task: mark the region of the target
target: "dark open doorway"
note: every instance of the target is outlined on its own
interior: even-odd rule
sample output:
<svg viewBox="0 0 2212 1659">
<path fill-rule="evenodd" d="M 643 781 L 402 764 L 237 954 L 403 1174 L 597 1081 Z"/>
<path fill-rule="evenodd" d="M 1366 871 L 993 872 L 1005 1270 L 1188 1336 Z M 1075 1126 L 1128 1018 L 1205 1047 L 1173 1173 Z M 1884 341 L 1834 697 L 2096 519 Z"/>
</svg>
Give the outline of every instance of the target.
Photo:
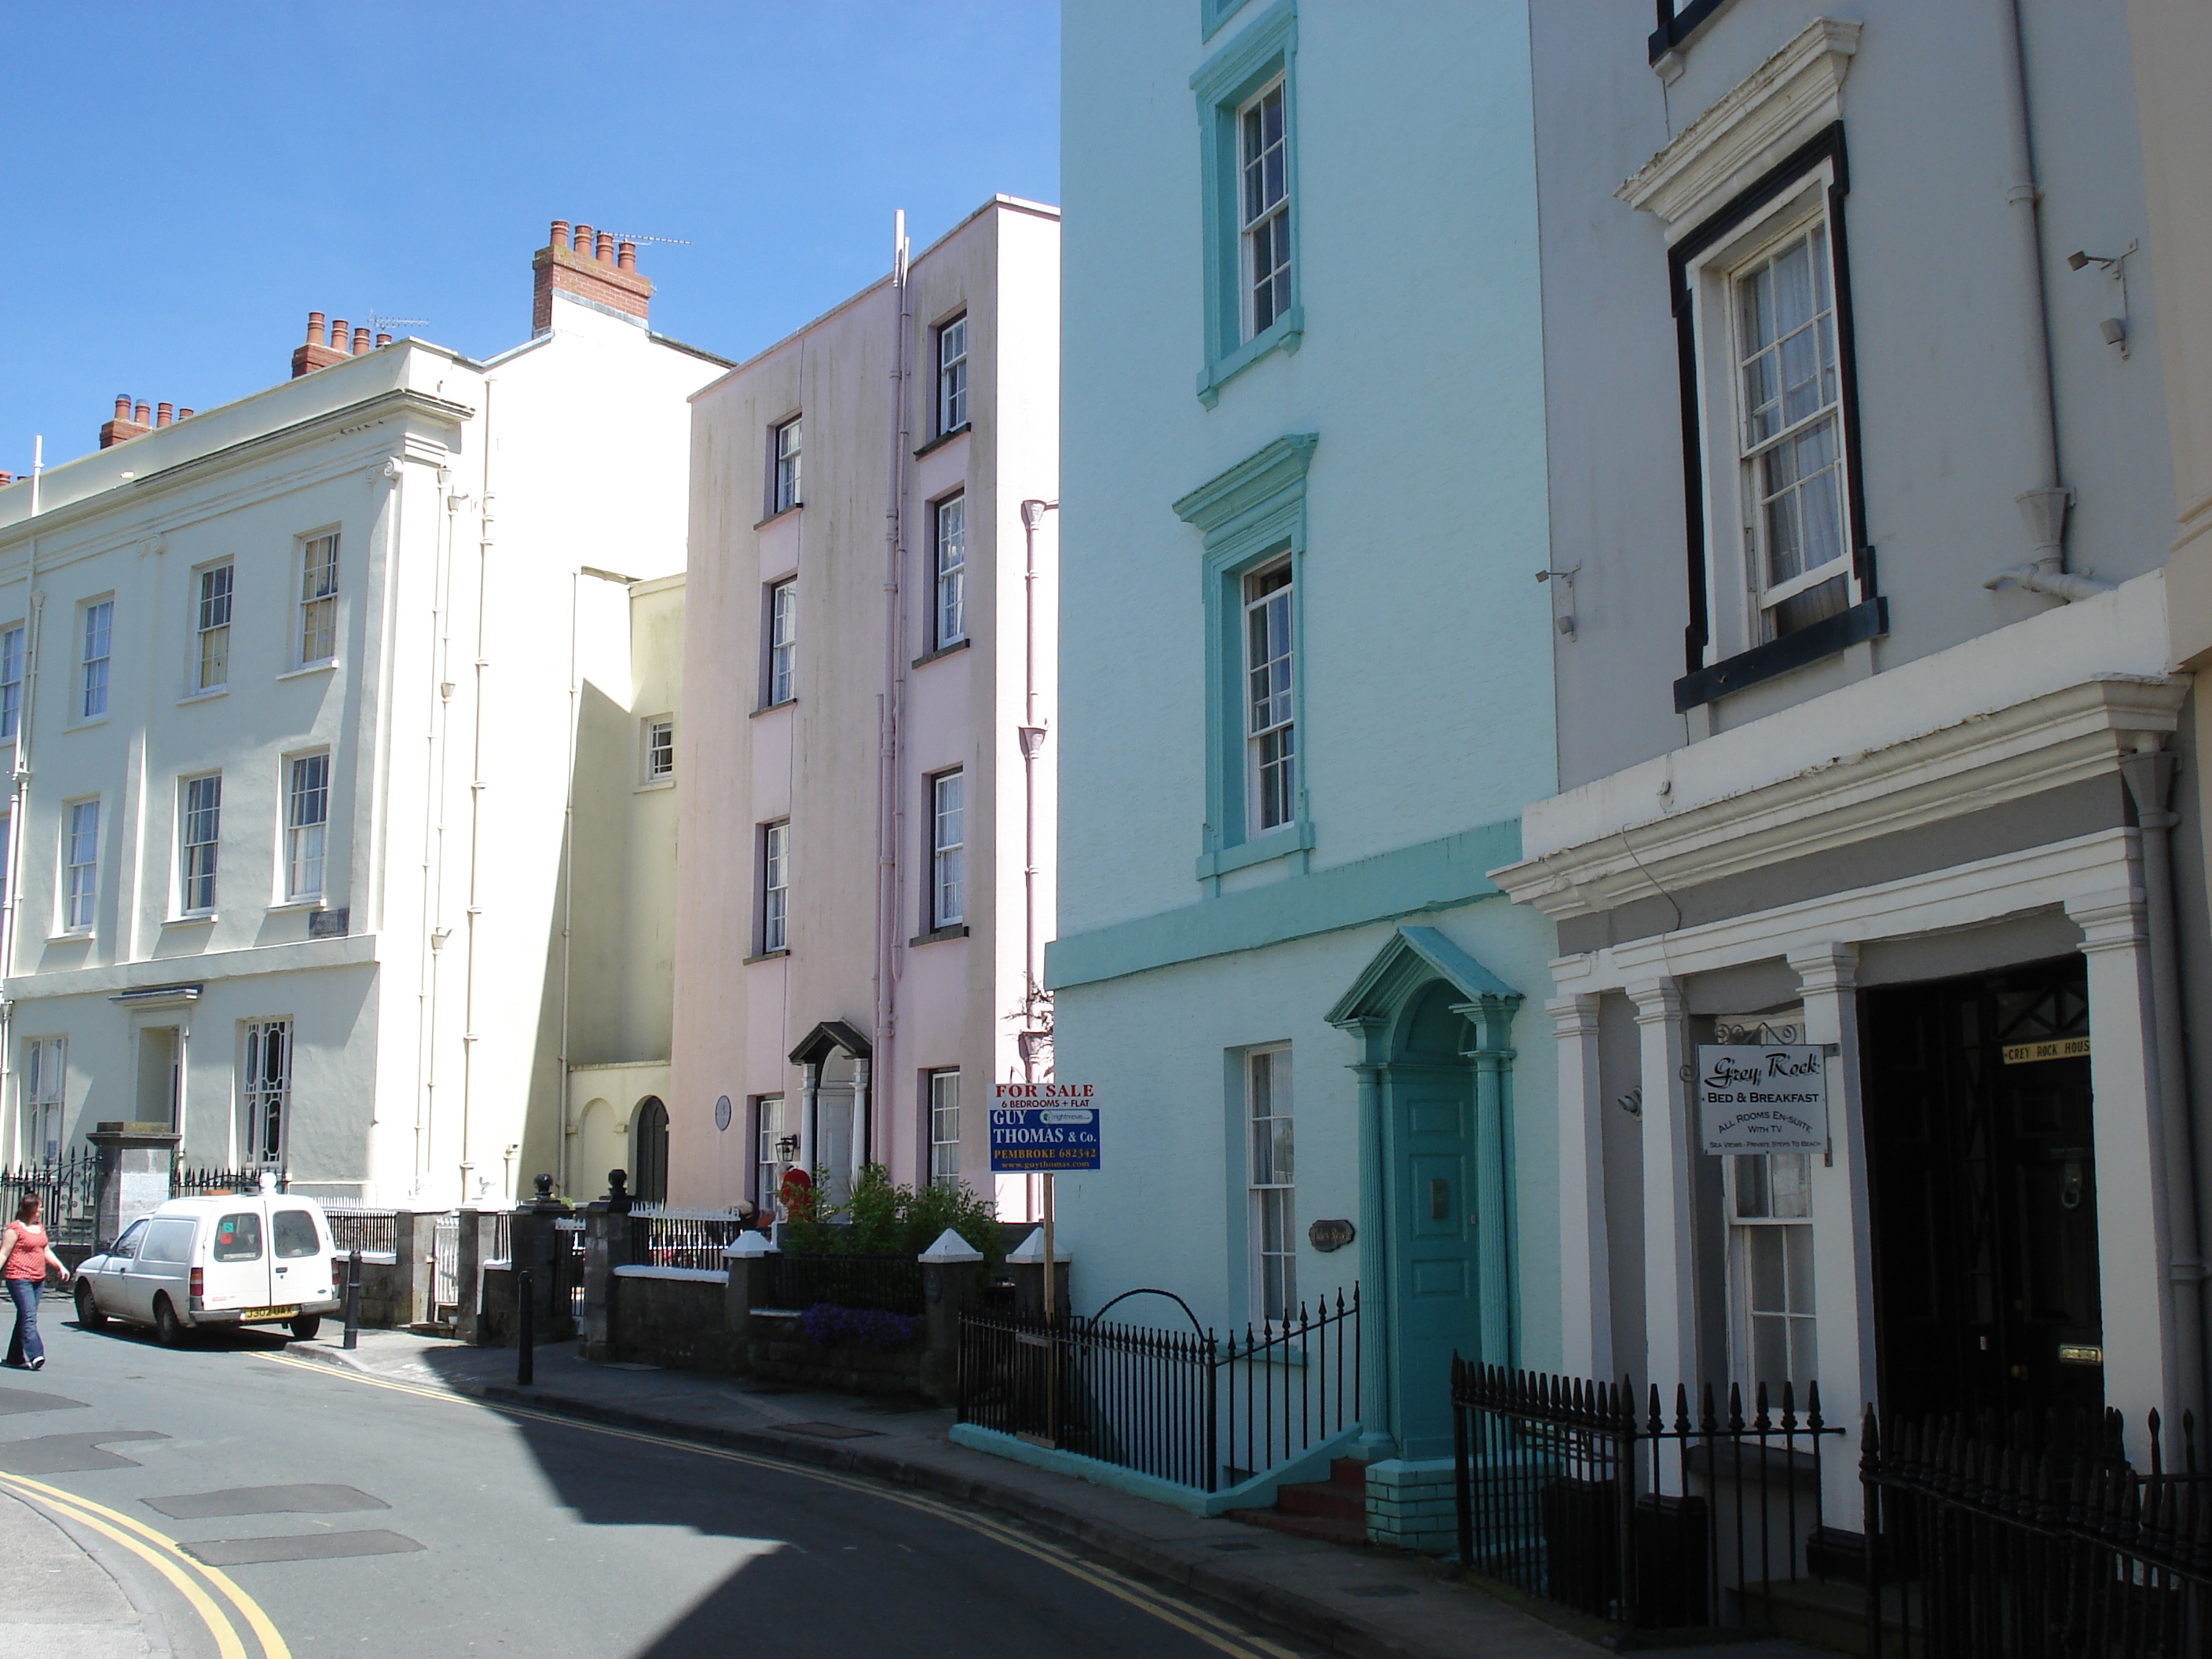
<svg viewBox="0 0 2212 1659">
<path fill-rule="evenodd" d="M 2102 1407 L 2104 1389 L 2086 966 L 2078 955 L 1980 976 L 1869 990 L 1863 1012 L 1864 1075 L 1876 1278 L 1877 1355 L 1883 1407 L 1903 1413 L 1976 1413 Z"/>
<path fill-rule="evenodd" d="M 658 1097 L 648 1096 L 640 1102 L 635 1112 L 633 1194 L 639 1200 L 657 1204 L 666 1202 L 669 1157 L 669 1117 L 664 1103 Z"/>
</svg>

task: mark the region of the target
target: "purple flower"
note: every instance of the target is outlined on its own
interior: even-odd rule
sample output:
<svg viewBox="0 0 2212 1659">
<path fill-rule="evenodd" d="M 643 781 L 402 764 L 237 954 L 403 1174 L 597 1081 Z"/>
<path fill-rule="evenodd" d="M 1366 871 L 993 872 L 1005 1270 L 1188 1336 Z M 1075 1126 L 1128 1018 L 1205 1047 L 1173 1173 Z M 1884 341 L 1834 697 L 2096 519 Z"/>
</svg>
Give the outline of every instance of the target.
<svg viewBox="0 0 2212 1659">
<path fill-rule="evenodd" d="M 821 1347 L 850 1340 L 880 1351 L 898 1347 L 912 1341 L 920 1332 L 921 1320 L 878 1310 L 848 1308 L 828 1303 L 817 1303 L 804 1311 L 799 1321 L 802 1332 L 811 1345 Z"/>
</svg>

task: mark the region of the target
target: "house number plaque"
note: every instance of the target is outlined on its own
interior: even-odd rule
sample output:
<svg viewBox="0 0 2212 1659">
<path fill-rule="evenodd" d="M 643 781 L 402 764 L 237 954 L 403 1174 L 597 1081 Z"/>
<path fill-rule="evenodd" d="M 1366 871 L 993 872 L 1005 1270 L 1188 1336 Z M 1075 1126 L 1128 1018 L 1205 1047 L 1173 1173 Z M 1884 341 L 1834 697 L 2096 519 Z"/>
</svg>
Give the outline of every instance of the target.
<svg viewBox="0 0 2212 1659">
<path fill-rule="evenodd" d="M 1314 1249 L 1323 1253 L 1333 1252 L 1352 1242 L 1357 1236 L 1353 1223 L 1347 1219 L 1317 1219 L 1309 1226 L 1309 1241 Z"/>
</svg>

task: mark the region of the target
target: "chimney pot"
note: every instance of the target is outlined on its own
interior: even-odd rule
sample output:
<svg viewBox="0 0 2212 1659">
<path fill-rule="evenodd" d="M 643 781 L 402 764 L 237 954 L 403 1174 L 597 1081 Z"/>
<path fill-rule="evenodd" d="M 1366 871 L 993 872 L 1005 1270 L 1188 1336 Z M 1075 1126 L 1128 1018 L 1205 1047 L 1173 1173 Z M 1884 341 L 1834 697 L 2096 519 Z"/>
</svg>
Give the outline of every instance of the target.
<svg viewBox="0 0 2212 1659">
<path fill-rule="evenodd" d="M 308 313 L 306 342 L 309 345 L 318 345 L 325 343 L 325 314 L 319 311 L 312 311 Z"/>
<path fill-rule="evenodd" d="M 363 355 L 370 349 L 370 331 L 365 325 L 355 328 L 352 332 L 350 350 L 352 355 Z"/>
<path fill-rule="evenodd" d="M 599 263 L 614 264 L 614 239 L 611 234 L 602 231 L 597 234 L 595 256 Z"/>
<path fill-rule="evenodd" d="M 155 423 L 157 427 L 165 427 L 172 422 L 174 412 L 173 406 L 170 402 L 163 401 L 157 404 Z"/>
<path fill-rule="evenodd" d="M 333 319 L 331 325 L 330 343 L 332 348 L 342 354 L 347 348 L 349 325 L 345 319 Z"/>
<path fill-rule="evenodd" d="M 115 400 L 115 419 L 118 421 L 128 421 L 131 415 L 131 400 L 128 394 L 119 394 Z"/>
<path fill-rule="evenodd" d="M 392 342 L 393 337 L 387 332 L 380 332 L 375 337 L 374 343 L 377 348 L 381 348 L 389 345 Z"/>
<path fill-rule="evenodd" d="M 555 246 L 562 246 L 568 245 L 571 232 L 569 222 L 556 218 L 551 222 L 550 244 Z"/>
<path fill-rule="evenodd" d="M 628 271 L 635 271 L 636 264 L 636 250 L 635 243 L 624 240 L 617 245 L 617 264 L 620 269 Z"/>
<path fill-rule="evenodd" d="M 137 402 L 135 406 L 132 423 L 143 427 L 151 426 L 151 410 L 146 402 Z"/>
<path fill-rule="evenodd" d="M 195 412 L 191 408 L 179 408 L 177 412 L 177 419 L 180 421 L 191 417 Z"/>
<path fill-rule="evenodd" d="M 592 226 L 580 222 L 575 228 L 572 252 L 588 257 L 592 252 L 594 244 L 594 234 Z"/>
</svg>

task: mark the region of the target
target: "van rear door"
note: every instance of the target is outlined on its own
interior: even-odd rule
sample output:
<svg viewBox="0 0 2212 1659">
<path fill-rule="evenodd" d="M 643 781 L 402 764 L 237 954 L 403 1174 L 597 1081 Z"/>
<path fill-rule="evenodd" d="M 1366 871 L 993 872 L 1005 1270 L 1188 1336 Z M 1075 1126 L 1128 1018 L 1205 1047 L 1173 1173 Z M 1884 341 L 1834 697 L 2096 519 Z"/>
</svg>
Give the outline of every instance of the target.
<svg viewBox="0 0 2212 1659">
<path fill-rule="evenodd" d="M 329 1301 L 331 1297 L 331 1244 L 319 1229 L 315 1212 L 300 1204 L 278 1202 L 271 1205 L 271 1236 L 273 1246 L 273 1301 L 278 1305 L 289 1306 Z"/>
<path fill-rule="evenodd" d="M 252 1310 L 270 1306 L 272 1299 L 270 1267 L 262 1205 L 253 1200 L 242 1200 L 217 1212 L 205 1235 L 202 1249 L 204 1282 L 201 1306 L 206 1309 L 228 1310 Z"/>
</svg>

